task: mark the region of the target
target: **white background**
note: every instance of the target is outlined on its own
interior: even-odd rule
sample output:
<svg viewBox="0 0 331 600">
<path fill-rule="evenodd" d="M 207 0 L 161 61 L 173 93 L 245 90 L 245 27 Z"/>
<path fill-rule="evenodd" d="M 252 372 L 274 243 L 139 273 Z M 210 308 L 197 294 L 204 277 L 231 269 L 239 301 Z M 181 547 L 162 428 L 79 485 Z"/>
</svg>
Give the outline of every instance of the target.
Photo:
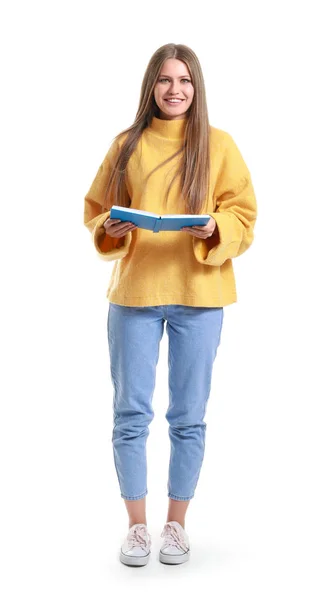
<svg viewBox="0 0 331 600">
<path fill-rule="evenodd" d="M 7 600 L 31 595 L 35 599 L 108 599 L 116 596 L 141 598 L 206 595 L 206 587 L 222 600 L 315 598 L 330 599 L 330 333 L 330 97 L 328 93 L 330 36 L 326 2 L 158 2 L 32 2 L 6 2 L 1 10 L 2 102 L 1 115 L 1 346 L 1 572 L 2 597 Z M 234 261 L 238 302 L 225 308 L 221 345 L 215 362 L 211 393 L 206 414 L 207 432 L 205 457 L 196 493 L 185 518 L 192 549 L 190 563 L 172 568 L 158 562 L 160 535 L 167 516 L 167 480 L 170 445 L 165 414 L 167 407 L 167 334 L 162 338 L 154 399 L 155 416 L 148 440 L 148 478 L 147 517 L 152 539 L 152 558 L 147 568 L 133 569 L 120 564 L 117 554 L 128 528 L 128 516 L 119 492 L 112 452 L 112 397 L 106 333 L 107 304 L 106 291 L 113 264 L 99 260 L 83 222 L 83 199 L 114 136 L 134 121 L 144 72 L 155 49 L 168 42 L 188 44 L 197 54 L 205 76 L 210 124 L 231 133 L 250 169 L 259 206 L 253 246 Z"/>
</svg>

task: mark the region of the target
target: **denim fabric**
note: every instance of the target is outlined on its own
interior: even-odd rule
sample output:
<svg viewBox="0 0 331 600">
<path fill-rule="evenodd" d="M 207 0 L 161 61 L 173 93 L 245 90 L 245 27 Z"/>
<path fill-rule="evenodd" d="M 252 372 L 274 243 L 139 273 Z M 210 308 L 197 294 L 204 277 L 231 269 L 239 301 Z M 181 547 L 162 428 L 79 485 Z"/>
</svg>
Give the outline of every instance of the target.
<svg viewBox="0 0 331 600">
<path fill-rule="evenodd" d="M 204 456 L 206 423 L 203 421 L 210 392 L 213 364 L 220 342 L 223 319 L 223 307 L 192 307 L 184 305 L 169 305 L 134 307 L 118 305 L 110 302 L 107 323 L 110 360 L 110 371 L 114 389 L 113 402 L 113 432 L 112 439 L 114 460 L 122 498 L 129 500 L 141 499 L 148 494 L 147 481 L 146 444 L 150 424 L 154 415 L 152 404 L 159 350 L 165 321 L 169 342 L 168 366 L 169 386 L 169 405 L 165 416 L 169 424 L 170 452 L 168 487 L 168 497 L 177 500 L 189 500 L 193 498 Z"/>
</svg>

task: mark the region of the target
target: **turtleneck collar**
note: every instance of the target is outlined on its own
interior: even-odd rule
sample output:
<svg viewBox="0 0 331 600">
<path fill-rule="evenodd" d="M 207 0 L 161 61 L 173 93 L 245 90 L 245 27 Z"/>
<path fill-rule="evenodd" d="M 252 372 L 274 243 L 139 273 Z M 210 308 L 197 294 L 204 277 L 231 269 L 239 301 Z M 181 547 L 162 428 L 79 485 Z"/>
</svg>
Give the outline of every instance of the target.
<svg viewBox="0 0 331 600">
<path fill-rule="evenodd" d="M 184 136 L 187 119 L 186 117 L 179 119 L 161 119 L 155 116 L 153 116 L 149 129 L 156 134 L 162 137 L 170 139 L 182 139 Z"/>
</svg>

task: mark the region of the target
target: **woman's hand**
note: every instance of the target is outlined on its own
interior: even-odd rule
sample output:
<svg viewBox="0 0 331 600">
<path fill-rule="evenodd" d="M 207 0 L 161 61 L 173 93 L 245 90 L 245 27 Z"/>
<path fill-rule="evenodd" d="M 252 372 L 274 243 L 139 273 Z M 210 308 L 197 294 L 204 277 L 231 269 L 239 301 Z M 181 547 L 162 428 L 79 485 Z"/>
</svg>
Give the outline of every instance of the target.
<svg viewBox="0 0 331 600">
<path fill-rule="evenodd" d="M 216 232 L 218 231 L 216 226 L 216 222 L 214 218 L 212 217 L 211 216 L 208 222 L 205 226 L 199 226 L 185 227 L 181 228 L 181 231 L 186 231 L 191 235 L 204 239 L 211 237 L 214 233 L 216 227 Z"/>
<path fill-rule="evenodd" d="M 112 237 L 119 238 L 123 237 L 130 231 L 132 231 L 137 226 L 130 222 L 122 221 L 119 219 L 112 219 L 108 218 L 103 225 L 107 234 Z"/>
</svg>

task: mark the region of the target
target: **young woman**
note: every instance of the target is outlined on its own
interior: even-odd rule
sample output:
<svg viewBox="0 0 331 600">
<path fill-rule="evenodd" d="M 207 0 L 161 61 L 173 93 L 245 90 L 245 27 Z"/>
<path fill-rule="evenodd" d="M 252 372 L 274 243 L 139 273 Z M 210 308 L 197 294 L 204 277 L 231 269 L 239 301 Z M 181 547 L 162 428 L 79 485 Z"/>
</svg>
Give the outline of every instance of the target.
<svg viewBox="0 0 331 600">
<path fill-rule="evenodd" d="M 112 439 L 115 465 L 121 494 L 129 516 L 129 530 L 121 548 L 120 560 L 127 565 L 146 565 L 150 556 L 151 538 L 147 528 L 145 499 L 147 492 L 146 442 L 153 415 L 152 403 L 160 343 L 165 321 L 169 340 L 169 407 L 166 414 L 171 447 L 168 484 L 169 504 L 167 518 L 161 534 L 163 541 L 158 558 L 164 563 L 177 564 L 188 560 L 190 553 L 189 539 L 185 527 L 185 515 L 196 488 L 204 456 L 206 422 L 204 418 L 210 391 L 213 364 L 220 341 L 223 319 L 223 307 L 237 301 L 232 259 L 246 251 L 252 243 L 257 207 L 250 173 L 239 150 L 230 134 L 209 125 L 204 82 L 198 58 L 186 45 L 168 44 L 159 48 L 150 59 L 143 79 L 138 110 L 133 125 L 116 136 L 101 165 L 85 198 L 84 223 L 91 233 L 94 245 L 101 259 L 115 262 L 107 293 L 109 303 L 108 333 L 111 373 L 114 390 L 113 404 L 114 422 Z M 131 223 L 109 218 L 112 204 L 162 214 L 208 214 L 211 218 L 205 226 L 184 227 L 181 231 L 162 231 L 156 234 Z"/>
</svg>

